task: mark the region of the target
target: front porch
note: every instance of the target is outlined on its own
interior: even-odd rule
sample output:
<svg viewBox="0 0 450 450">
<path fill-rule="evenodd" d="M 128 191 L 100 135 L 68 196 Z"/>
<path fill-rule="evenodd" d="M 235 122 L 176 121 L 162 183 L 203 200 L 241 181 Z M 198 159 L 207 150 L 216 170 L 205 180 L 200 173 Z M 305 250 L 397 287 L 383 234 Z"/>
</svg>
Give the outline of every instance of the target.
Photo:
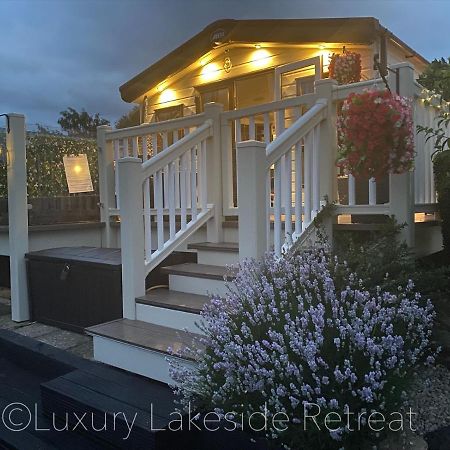
<svg viewBox="0 0 450 450">
<path fill-rule="evenodd" d="M 279 255 L 293 247 L 309 246 L 315 237 L 314 220 L 327 205 L 333 205 L 327 226 L 329 230 L 375 228 L 380 216 L 394 216 L 398 223 L 406 223 L 402 238 L 420 255 L 440 250 L 440 225 L 435 221 L 436 204 L 431 157 L 433 144 L 416 135 L 415 171 L 389 176 L 387 191 L 377 197 L 377 182 L 373 179 L 357 183 L 353 177 L 339 172 L 335 165 L 337 152 L 336 119 L 338 104 L 352 92 L 385 87 L 382 78 L 340 86 L 333 80 L 317 80 L 312 93 L 239 110 L 223 111 L 222 104 L 208 103 L 201 114 L 119 130 L 99 127 L 101 216 L 105 224 L 106 245 L 122 247 L 123 320 L 89 328 L 88 333 L 94 336 L 94 351 L 96 359 L 170 384 L 164 346 L 178 348 L 181 344 L 179 330 L 187 329 L 187 340 L 198 332 L 199 312 L 211 294 L 224 294 L 227 289 L 223 276 L 234 277 L 225 266 L 248 257 L 259 258 L 269 249 Z M 388 84 L 391 90 L 410 98 L 414 105 L 414 124 L 433 122 L 436 111 L 421 101 L 422 88 L 414 79 L 413 66 L 403 63 L 391 68 Z M 197 252 L 197 263 L 184 263 L 162 269 L 169 275 L 169 286 L 146 292 L 145 277 L 172 252 L 180 249 Z M 150 340 L 151 335 L 165 336 L 163 344 Z M 120 222 L 120 236 L 115 237 L 115 220 Z M 341 188 L 345 182 L 345 196 L 338 192 L 338 178 Z M 361 215 L 367 216 L 364 224 L 356 223 Z"/>
</svg>

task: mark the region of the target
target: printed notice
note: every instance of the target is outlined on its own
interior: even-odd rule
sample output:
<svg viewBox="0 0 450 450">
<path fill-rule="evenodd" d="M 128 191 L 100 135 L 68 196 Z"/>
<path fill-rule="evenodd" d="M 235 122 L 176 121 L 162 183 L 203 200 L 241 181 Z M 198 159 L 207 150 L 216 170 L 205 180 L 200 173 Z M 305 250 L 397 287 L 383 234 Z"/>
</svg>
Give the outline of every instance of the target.
<svg viewBox="0 0 450 450">
<path fill-rule="evenodd" d="M 63 160 L 69 193 L 76 193 L 89 192 L 93 191 L 93 186 L 86 153 L 77 155 L 64 156 Z"/>
</svg>

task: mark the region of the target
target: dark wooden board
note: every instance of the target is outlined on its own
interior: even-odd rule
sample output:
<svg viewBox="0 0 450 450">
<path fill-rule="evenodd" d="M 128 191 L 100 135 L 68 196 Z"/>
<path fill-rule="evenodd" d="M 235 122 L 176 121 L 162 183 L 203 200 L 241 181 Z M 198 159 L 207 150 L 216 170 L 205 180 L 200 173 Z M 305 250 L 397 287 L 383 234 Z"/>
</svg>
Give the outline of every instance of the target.
<svg viewBox="0 0 450 450">
<path fill-rule="evenodd" d="M 197 314 L 199 314 L 205 304 L 210 301 L 208 296 L 200 295 L 175 291 L 163 288 L 160 288 L 147 291 L 146 295 L 136 299 L 137 304 L 138 303 L 186 312 Z"/>
<path fill-rule="evenodd" d="M 163 267 L 162 271 L 170 275 L 175 275 L 186 276 L 210 279 L 223 280 L 225 276 L 230 279 L 234 278 L 233 271 L 226 267 L 202 264 L 186 263 L 176 265 Z"/>
<path fill-rule="evenodd" d="M 194 333 L 186 332 L 158 325 L 136 320 L 120 319 L 118 320 L 90 327 L 85 331 L 89 334 L 101 336 L 162 353 L 169 354 L 168 349 L 170 347 L 176 352 L 187 346 L 192 346 L 193 340 L 199 336 Z"/>
</svg>

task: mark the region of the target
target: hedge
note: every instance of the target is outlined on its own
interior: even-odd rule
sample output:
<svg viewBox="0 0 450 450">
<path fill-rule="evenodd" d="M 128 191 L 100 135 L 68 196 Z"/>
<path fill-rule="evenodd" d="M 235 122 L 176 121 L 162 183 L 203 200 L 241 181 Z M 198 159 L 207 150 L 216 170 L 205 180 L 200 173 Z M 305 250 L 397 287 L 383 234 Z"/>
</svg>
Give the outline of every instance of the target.
<svg viewBox="0 0 450 450">
<path fill-rule="evenodd" d="M 94 189 L 94 193 L 98 193 L 98 176 L 97 153 L 96 141 L 89 139 L 72 138 L 65 136 L 27 133 L 27 162 L 28 184 L 28 194 L 30 198 L 64 196 L 69 195 L 64 169 L 63 160 L 64 155 L 75 155 L 85 153 L 87 156 Z M 0 161 L 0 198 L 7 198 L 7 181 L 6 158 Z M 6 148 L 5 133 L 0 133 L 0 145 L 3 154 Z"/>
<path fill-rule="evenodd" d="M 450 149 L 435 154 L 434 165 L 435 182 L 438 198 L 438 205 L 440 214 L 442 221 L 442 231 L 444 251 L 450 256 Z"/>
</svg>

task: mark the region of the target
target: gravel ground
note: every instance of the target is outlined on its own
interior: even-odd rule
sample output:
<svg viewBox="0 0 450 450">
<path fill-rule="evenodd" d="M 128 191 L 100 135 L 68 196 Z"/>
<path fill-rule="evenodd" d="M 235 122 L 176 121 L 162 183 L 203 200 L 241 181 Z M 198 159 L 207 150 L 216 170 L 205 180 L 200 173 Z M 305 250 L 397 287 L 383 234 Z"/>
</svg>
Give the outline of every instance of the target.
<svg viewBox="0 0 450 450">
<path fill-rule="evenodd" d="M 408 403 L 414 412 L 418 413 L 413 422 L 413 426 L 417 429 L 417 434 L 422 435 L 446 426 L 450 426 L 450 371 L 446 368 L 441 366 L 430 368 L 424 368 L 419 370 L 408 392 Z"/>
</svg>

